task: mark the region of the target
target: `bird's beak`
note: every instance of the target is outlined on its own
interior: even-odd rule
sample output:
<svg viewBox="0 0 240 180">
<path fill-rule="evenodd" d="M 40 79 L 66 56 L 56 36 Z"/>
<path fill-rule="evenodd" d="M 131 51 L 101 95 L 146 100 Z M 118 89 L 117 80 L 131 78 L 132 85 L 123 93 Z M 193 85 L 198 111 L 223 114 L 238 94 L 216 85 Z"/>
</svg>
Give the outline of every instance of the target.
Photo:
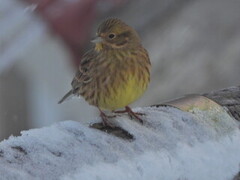
<svg viewBox="0 0 240 180">
<path fill-rule="evenodd" d="M 104 40 L 100 37 L 98 36 L 96 37 L 95 37 L 90 41 L 93 43 L 100 43 Z"/>
</svg>

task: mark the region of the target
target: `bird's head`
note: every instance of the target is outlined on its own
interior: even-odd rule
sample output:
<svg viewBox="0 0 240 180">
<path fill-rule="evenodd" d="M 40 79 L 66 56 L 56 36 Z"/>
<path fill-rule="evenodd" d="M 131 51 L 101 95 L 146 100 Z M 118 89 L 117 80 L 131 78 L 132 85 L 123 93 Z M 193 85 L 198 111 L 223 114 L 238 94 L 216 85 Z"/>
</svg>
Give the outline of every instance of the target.
<svg viewBox="0 0 240 180">
<path fill-rule="evenodd" d="M 136 31 L 132 28 L 119 19 L 115 18 L 110 18 L 102 22 L 98 28 L 96 35 L 98 35 L 91 41 L 96 44 L 95 50 L 100 51 L 105 48 L 112 49 L 130 48 L 135 47 L 140 44 L 140 39 Z"/>
</svg>

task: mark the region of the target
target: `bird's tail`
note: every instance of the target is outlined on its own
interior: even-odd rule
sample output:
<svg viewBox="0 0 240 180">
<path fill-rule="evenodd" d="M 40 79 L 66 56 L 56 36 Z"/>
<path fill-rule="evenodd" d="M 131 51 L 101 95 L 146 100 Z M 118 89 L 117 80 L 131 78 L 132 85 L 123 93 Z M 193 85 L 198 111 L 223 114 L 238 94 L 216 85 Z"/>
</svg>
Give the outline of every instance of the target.
<svg viewBox="0 0 240 180">
<path fill-rule="evenodd" d="M 69 92 L 64 95 L 62 99 L 57 103 L 60 104 L 64 101 L 71 98 L 73 95 L 74 97 L 73 90 L 70 90 Z"/>
</svg>

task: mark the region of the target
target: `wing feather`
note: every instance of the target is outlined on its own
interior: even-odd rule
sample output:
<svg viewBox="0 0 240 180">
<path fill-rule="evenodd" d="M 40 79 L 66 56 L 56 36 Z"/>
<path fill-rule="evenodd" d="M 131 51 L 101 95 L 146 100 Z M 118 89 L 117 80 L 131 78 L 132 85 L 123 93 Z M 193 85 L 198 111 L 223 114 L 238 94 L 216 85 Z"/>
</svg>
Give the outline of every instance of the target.
<svg viewBox="0 0 240 180">
<path fill-rule="evenodd" d="M 72 84 L 73 93 L 77 93 L 78 89 L 82 86 L 91 82 L 93 78 L 92 77 L 91 69 L 92 67 L 93 61 L 94 61 L 96 57 L 96 53 L 93 48 L 91 50 L 84 54 L 83 58 L 82 59 L 78 69 L 73 80 L 72 81 L 71 86 Z"/>
</svg>

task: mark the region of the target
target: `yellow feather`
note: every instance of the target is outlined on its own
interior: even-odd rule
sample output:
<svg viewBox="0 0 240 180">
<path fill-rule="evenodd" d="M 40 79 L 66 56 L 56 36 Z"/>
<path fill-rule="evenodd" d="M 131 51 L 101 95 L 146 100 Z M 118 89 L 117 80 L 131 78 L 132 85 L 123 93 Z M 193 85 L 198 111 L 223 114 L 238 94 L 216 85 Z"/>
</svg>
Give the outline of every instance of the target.
<svg viewBox="0 0 240 180">
<path fill-rule="evenodd" d="M 127 80 L 119 82 L 114 82 L 118 84 L 115 84 L 108 89 L 110 90 L 109 94 L 100 94 L 99 102 L 98 106 L 100 107 L 98 108 L 109 110 L 115 110 L 120 108 L 124 108 L 127 105 L 132 103 L 138 99 L 145 91 L 147 87 L 148 81 L 143 79 L 139 79 L 135 77 L 131 77 Z"/>
</svg>

